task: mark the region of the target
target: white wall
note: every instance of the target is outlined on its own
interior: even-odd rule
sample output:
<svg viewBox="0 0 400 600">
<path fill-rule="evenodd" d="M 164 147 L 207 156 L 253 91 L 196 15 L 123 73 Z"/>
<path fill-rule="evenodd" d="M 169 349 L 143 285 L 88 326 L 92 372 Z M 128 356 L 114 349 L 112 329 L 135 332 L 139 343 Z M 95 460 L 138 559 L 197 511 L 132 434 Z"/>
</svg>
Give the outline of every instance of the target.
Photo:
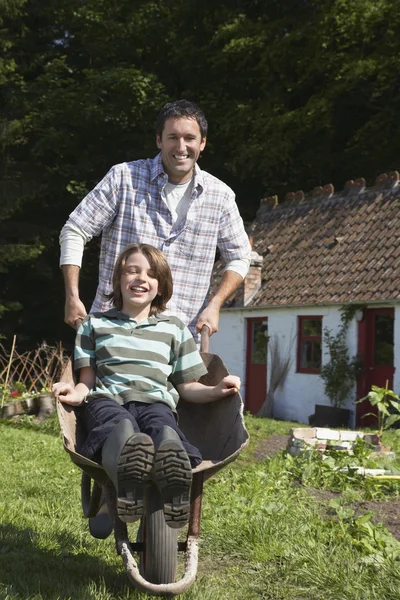
<svg viewBox="0 0 400 600">
<path fill-rule="evenodd" d="M 400 395 L 400 306 L 395 307 L 394 330 L 394 338 L 395 342 L 394 347 L 394 364 L 395 368 L 393 386 L 393 390 L 396 394 Z"/>
<path fill-rule="evenodd" d="M 226 365 L 229 372 L 240 377 L 242 381 L 242 387 L 241 391 L 243 399 L 245 394 L 246 348 L 246 323 L 244 311 L 221 311 L 219 325 L 219 331 L 211 336 L 210 341 L 210 352 L 214 353 L 219 355 Z"/>
<path fill-rule="evenodd" d="M 230 373 L 240 376 L 242 380 L 242 397 L 245 398 L 246 388 L 246 318 L 268 317 L 268 330 L 269 336 L 278 335 L 282 345 L 283 352 L 290 347 L 292 362 L 287 378 L 282 388 L 277 390 L 275 394 L 274 413 L 277 418 L 308 423 L 308 416 L 313 414 L 315 404 L 330 404 L 329 399 L 325 396 L 323 382 L 318 374 L 297 373 L 297 332 L 298 316 L 323 316 L 322 328 L 326 327 L 336 332 L 340 324 L 340 316 L 339 307 L 327 307 L 295 308 L 260 310 L 227 310 L 221 312 L 219 331 L 211 337 L 210 346 L 210 351 L 219 355 L 225 363 Z M 351 356 L 357 353 L 357 323 L 354 319 L 349 326 L 348 337 L 349 352 Z M 345 407 L 353 411 L 355 418 L 355 386 L 354 389 L 354 401 L 348 403 Z M 323 362 L 327 361 L 327 356 L 323 355 Z M 267 370 L 267 380 L 271 375 Z M 400 330 L 400 318 L 398 325 Z"/>
</svg>

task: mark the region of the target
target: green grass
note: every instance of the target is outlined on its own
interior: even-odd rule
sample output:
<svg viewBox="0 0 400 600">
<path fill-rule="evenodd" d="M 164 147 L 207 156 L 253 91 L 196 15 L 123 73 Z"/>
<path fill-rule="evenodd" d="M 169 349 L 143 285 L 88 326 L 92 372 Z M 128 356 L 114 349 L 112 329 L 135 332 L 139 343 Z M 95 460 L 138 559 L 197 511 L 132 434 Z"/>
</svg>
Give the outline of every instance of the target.
<svg viewBox="0 0 400 600">
<path fill-rule="evenodd" d="M 203 501 L 199 568 L 196 583 L 184 596 L 185 600 L 254 600 L 399 600 L 400 546 L 382 527 L 359 521 L 344 506 L 321 506 L 298 480 L 293 463 L 282 453 L 258 463 L 253 456 L 258 441 L 273 433 L 287 434 L 293 424 L 245 416 L 252 442 L 236 462 L 206 482 Z M 112 536 L 106 540 L 96 540 L 90 536 L 80 505 L 80 473 L 63 449 L 56 421 L 53 417 L 42 427 L 35 426 L 28 421 L 18 427 L 4 422 L 0 423 L 0 459 L 2 467 L 0 506 L 0 600 L 114 600 L 147 598 L 128 585 L 121 560 L 116 554 Z M 365 491 L 350 480 L 348 484 L 354 497 L 363 497 Z M 399 443 L 393 432 L 393 446 Z"/>
</svg>

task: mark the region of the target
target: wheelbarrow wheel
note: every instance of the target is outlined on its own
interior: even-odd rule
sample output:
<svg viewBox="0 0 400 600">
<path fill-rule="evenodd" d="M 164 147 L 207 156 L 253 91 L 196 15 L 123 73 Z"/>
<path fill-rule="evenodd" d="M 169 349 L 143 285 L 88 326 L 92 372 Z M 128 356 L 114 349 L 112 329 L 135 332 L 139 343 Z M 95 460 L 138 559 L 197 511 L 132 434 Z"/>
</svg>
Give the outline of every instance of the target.
<svg viewBox="0 0 400 600">
<path fill-rule="evenodd" d="M 155 485 L 151 485 L 147 493 L 144 512 L 140 525 L 138 533 L 138 540 L 144 544 L 144 551 L 140 553 L 139 566 L 140 573 L 147 581 L 157 584 L 166 584 L 175 582 L 177 566 L 177 531 L 166 525 L 163 510 L 163 505 L 161 497 Z"/>
</svg>

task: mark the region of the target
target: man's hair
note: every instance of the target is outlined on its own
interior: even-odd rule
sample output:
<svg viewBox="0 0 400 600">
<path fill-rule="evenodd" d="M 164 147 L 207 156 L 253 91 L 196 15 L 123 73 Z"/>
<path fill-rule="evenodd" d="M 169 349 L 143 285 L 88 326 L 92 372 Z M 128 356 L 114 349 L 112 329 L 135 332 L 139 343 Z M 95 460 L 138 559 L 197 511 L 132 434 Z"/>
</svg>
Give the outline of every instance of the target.
<svg viewBox="0 0 400 600">
<path fill-rule="evenodd" d="M 109 294 L 105 295 L 107 299 L 112 301 L 115 307 L 121 311 L 123 302 L 121 290 L 121 276 L 124 272 L 127 259 L 134 253 L 141 253 L 146 257 L 158 282 L 158 293 L 151 303 L 150 315 L 164 311 L 173 291 L 173 284 L 171 270 L 163 253 L 152 245 L 135 243 L 127 246 L 121 252 L 118 257 L 114 268 L 112 281 L 113 291 Z"/>
<path fill-rule="evenodd" d="M 166 104 L 159 113 L 156 120 L 156 133 L 161 138 L 166 120 L 171 118 L 175 119 L 184 118 L 193 119 L 197 121 L 200 129 L 202 139 L 207 136 L 208 124 L 203 111 L 193 102 L 184 99 L 180 99 Z"/>
</svg>

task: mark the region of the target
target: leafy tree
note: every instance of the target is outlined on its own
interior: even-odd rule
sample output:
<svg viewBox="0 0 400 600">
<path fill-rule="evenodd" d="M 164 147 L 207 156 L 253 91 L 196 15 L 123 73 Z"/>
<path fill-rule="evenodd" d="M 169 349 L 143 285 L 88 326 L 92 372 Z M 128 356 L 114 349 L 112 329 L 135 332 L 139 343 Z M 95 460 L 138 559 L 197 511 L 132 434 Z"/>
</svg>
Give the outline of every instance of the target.
<svg viewBox="0 0 400 600">
<path fill-rule="evenodd" d="M 3 82 L 0 91 L 4 98 L 10 97 L 7 123 L 9 136 L 2 136 L 5 169 L 1 177 L 5 200 L 2 206 L 0 228 L 3 261 L 2 286 L 4 293 L 3 306 L 19 309 L 19 315 L 2 323 L 5 334 L 19 333 L 19 340 L 44 337 L 49 340 L 60 337 L 62 318 L 62 283 L 58 267 L 58 233 L 68 215 L 84 195 L 115 162 L 138 157 L 154 152 L 148 133 L 149 122 L 153 121 L 158 107 L 166 101 L 166 95 L 156 77 L 137 68 L 130 57 L 112 64 L 119 51 L 118 34 L 126 20 L 128 4 L 114 3 L 120 9 L 113 12 L 109 2 L 102 4 L 45 0 L 40 4 L 33 1 L 22 3 L 24 10 L 11 14 L 4 24 L 10 41 L 9 52 L 14 64 L 13 78 Z M 97 272 L 97 246 L 95 242 L 90 252 L 93 260 L 85 261 L 86 268 L 83 274 L 83 288 L 90 287 L 90 304 Z M 104 34 L 101 55 L 98 43 Z"/>
<path fill-rule="evenodd" d="M 400 0 L 269 0 L 162 0 L 13 0 L 0 0 L 0 195 L 0 312 L 13 307 L 1 321 L 3 333 L 26 336 L 26 343 L 46 337 L 49 342 L 73 334 L 62 324 L 63 304 L 62 280 L 58 267 L 58 233 L 67 216 L 85 194 L 114 163 L 156 154 L 153 125 L 157 110 L 169 99 L 187 97 L 202 105 L 210 122 L 209 144 L 199 164 L 234 187 L 244 219 L 253 219 L 261 196 L 300 189 L 310 191 L 314 186 L 332 182 L 339 190 L 347 179 L 365 175 L 371 183 L 380 172 L 398 168 L 400 48 Z M 94 241 L 85 259 L 82 280 L 87 305 L 94 294 L 98 244 Z"/>
</svg>

